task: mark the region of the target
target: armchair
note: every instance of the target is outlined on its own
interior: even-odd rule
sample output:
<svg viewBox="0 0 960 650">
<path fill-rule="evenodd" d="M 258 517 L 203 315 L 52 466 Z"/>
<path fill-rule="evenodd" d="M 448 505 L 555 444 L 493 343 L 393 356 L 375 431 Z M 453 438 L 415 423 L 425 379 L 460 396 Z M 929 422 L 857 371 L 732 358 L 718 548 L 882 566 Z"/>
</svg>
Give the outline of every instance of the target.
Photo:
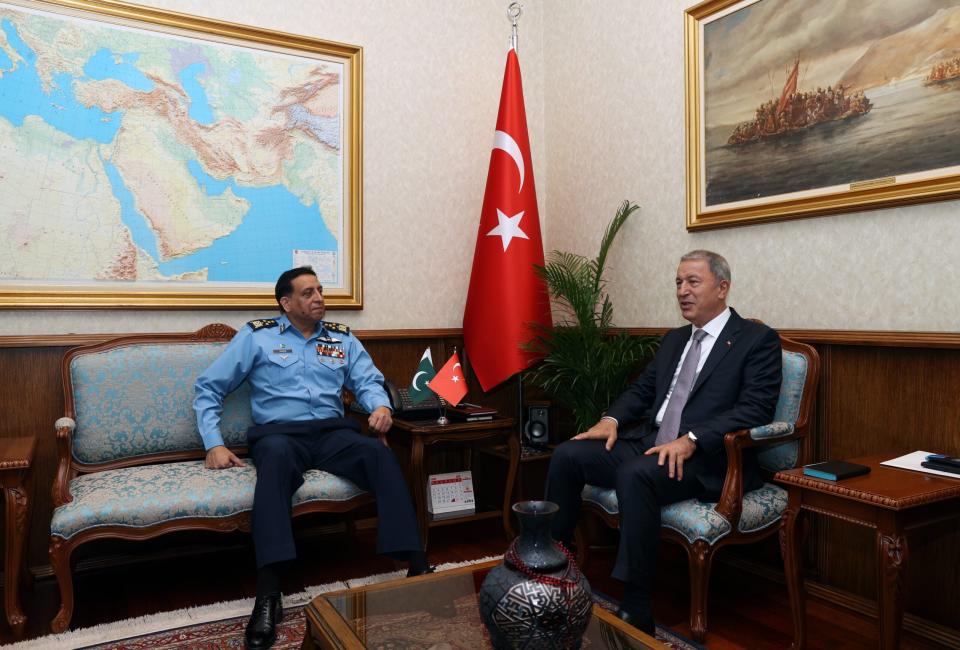
<svg viewBox="0 0 960 650">
<path fill-rule="evenodd" d="M 726 545 L 754 543 L 773 534 L 787 505 L 787 491 L 770 482 L 744 495 L 742 463 L 744 449 L 758 448 L 758 462 L 765 478 L 780 470 L 792 468 L 806 462 L 806 446 L 803 442 L 809 431 L 811 414 L 819 372 L 819 356 L 813 347 L 782 337 L 783 361 L 782 384 L 773 422 L 756 428 L 727 433 L 724 441 L 728 462 L 728 469 L 719 503 L 705 503 L 692 499 L 665 506 L 661 512 L 661 533 L 663 539 L 680 544 L 687 551 L 691 587 L 690 628 L 696 640 L 702 642 L 707 632 L 707 596 L 712 560 L 717 550 Z M 582 494 L 584 510 L 597 516 L 608 526 L 619 529 L 619 509 L 615 490 L 586 485 Z M 585 552 L 586 546 L 581 539 L 578 545 Z"/>
</svg>

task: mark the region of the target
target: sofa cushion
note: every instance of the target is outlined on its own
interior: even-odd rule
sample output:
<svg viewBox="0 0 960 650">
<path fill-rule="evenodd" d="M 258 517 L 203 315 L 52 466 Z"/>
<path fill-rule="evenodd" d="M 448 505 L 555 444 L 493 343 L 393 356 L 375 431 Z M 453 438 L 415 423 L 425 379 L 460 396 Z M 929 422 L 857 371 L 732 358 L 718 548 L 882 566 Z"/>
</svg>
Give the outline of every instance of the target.
<svg viewBox="0 0 960 650">
<path fill-rule="evenodd" d="M 661 525 L 682 534 L 691 544 L 701 538 L 712 545 L 731 531 L 730 523 L 715 511 L 716 503 L 704 503 L 694 498 L 666 506 L 661 509 Z M 749 492 L 744 495 L 742 514 L 738 528 L 741 532 L 748 533 L 764 529 L 778 522 L 787 504 L 786 490 L 766 482 L 761 488 Z M 611 515 L 617 515 L 619 511 L 616 490 L 587 485 L 584 489 L 582 495 L 583 500 L 595 504 Z"/>
<path fill-rule="evenodd" d="M 222 352 L 226 343 L 140 343 L 77 356 L 70 364 L 70 377 L 73 389 L 76 429 L 73 434 L 72 454 L 82 464 L 104 463 L 114 460 L 167 452 L 203 449 L 192 406 L 195 380 Z M 221 424 L 221 431 L 227 446 L 244 446 L 246 429 L 251 425 L 249 387 L 245 382 L 225 399 Z"/>
<path fill-rule="evenodd" d="M 196 517 L 217 519 L 252 510 L 256 471 L 248 458 L 245 466 L 216 470 L 205 469 L 202 461 L 190 461 L 123 468 L 78 476 L 70 482 L 71 502 L 55 509 L 51 524 L 51 534 L 66 539 L 91 528 L 103 526 L 124 526 L 132 528 L 143 528 L 163 522 Z M 317 501 L 348 501 L 364 492 L 347 480 L 319 470 L 310 470 L 304 474 L 305 481 L 293 498 L 293 505 Z"/>
</svg>

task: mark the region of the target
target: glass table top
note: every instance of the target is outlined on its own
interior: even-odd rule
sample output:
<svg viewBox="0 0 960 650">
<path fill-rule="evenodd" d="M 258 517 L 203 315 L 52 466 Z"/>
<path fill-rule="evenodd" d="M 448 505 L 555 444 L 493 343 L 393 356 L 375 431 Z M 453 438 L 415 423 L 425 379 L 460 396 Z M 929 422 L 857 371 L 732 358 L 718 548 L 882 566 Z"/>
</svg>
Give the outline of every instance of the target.
<svg viewBox="0 0 960 650">
<path fill-rule="evenodd" d="M 399 580 L 321 595 L 315 602 L 322 600 L 330 606 L 318 608 L 324 616 L 339 615 L 359 641 L 367 648 L 417 650 L 472 650 L 491 647 L 489 635 L 480 617 L 478 593 L 486 574 L 498 562 L 491 562 L 413 579 Z M 666 647 L 626 624 L 596 605 L 581 648 L 620 650 Z"/>
</svg>

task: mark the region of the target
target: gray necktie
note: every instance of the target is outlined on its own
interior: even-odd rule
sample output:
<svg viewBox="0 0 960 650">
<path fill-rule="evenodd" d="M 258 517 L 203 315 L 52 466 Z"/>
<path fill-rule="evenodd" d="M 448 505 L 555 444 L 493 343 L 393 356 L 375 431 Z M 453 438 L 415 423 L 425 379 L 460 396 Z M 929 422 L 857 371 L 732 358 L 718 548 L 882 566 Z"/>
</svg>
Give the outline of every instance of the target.
<svg viewBox="0 0 960 650">
<path fill-rule="evenodd" d="M 682 411 L 688 399 L 697 374 L 697 367 L 700 359 L 701 343 L 706 334 L 705 330 L 699 329 L 694 332 L 692 342 L 682 365 L 663 417 L 655 442 L 657 446 L 665 444 L 675 440 L 678 436 Z"/>
</svg>

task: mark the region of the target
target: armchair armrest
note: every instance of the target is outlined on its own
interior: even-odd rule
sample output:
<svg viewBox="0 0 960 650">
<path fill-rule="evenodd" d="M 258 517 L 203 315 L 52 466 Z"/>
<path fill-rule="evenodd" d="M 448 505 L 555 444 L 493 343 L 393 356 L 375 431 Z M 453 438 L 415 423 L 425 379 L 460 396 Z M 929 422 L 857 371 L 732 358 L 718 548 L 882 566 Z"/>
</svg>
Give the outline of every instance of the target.
<svg viewBox="0 0 960 650">
<path fill-rule="evenodd" d="M 781 443 L 801 437 L 796 431 L 793 424 L 785 422 L 774 422 L 763 426 L 727 433 L 724 438 L 724 442 L 727 459 L 727 471 L 720 499 L 715 509 L 722 516 L 729 521 L 734 528 L 738 526 L 742 510 L 743 494 L 743 449 Z"/>
<path fill-rule="evenodd" d="M 724 443 L 727 459 L 727 470 L 719 502 L 715 508 L 716 512 L 729 521 L 733 529 L 737 529 L 742 510 L 743 492 L 743 448 L 751 445 L 753 441 L 750 434 L 750 430 L 741 430 L 727 433 L 724 438 Z"/>
<path fill-rule="evenodd" d="M 69 417 L 62 417 L 57 420 L 55 424 L 58 461 L 52 492 L 53 507 L 55 508 L 73 501 L 69 490 L 72 438 L 72 434 L 76 427 L 76 421 Z"/>
<path fill-rule="evenodd" d="M 754 441 L 772 441 L 781 442 L 780 438 L 787 438 L 796 431 L 794 425 L 787 422 L 774 422 L 769 424 L 753 428 L 749 430 L 750 437 Z"/>
</svg>

